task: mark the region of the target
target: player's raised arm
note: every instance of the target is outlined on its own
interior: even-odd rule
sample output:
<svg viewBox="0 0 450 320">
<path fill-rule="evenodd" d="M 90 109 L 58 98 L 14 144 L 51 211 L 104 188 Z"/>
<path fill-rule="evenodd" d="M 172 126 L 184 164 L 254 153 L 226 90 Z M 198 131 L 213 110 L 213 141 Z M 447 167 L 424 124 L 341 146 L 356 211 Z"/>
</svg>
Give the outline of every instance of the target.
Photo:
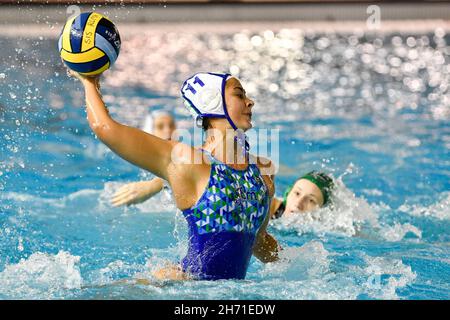
<svg viewBox="0 0 450 320">
<path fill-rule="evenodd" d="M 84 87 L 86 99 L 86 105 L 89 125 L 100 140 L 104 143 L 114 152 L 124 159 L 142 168 L 147 170 L 164 179 L 167 179 L 167 170 L 171 160 L 171 153 L 175 143 L 157 137 L 135 128 L 124 125 L 111 118 L 101 96 L 99 86 L 99 78 L 95 77 L 84 77 L 72 71 L 71 74 L 75 76 L 80 80 Z"/>
</svg>

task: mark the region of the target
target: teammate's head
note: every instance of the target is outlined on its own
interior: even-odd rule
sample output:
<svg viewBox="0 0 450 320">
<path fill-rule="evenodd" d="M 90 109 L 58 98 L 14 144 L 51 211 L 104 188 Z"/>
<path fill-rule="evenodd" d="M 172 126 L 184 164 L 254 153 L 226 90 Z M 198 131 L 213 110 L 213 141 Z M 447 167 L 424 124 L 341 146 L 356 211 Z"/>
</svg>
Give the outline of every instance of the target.
<svg viewBox="0 0 450 320">
<path fill-rule="evenodd" d="M 313 171 L 301 177 L 291 186 L 284 192 L 283 202 L 285 206 L 285 210 L 284 214 L 303 213 L 309 212 L 329 204 L 332 190 L 334 186 L 333 179 L 325 173 Z"/>
<path fill-rule="evenodd" d="M 144 132 L 145 131 L 165 140 L 170 140 L 173 133 L 176 129 L 176 124 L 174 118 L 170 112 L 159 110 L 158 111 L 154 111 L 146 117 L 144 128 Z"/>
</svg>

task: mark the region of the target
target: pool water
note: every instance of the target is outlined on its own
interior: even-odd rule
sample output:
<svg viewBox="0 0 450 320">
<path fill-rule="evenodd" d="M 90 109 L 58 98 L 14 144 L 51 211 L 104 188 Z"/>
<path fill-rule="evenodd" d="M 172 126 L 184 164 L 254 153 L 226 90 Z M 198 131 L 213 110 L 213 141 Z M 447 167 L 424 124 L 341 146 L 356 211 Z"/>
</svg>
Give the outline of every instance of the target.
<svg viewBox="0 0 450 320">
<path fill-rule="evenodd" d="M 0 37 L 0 299 L 450 299 L 450 95 L 449 35 L 441 28 L 428 33 L 324 33 L 291 29 L 211 33 L 159 32 L 142 26 L 141 32 L 124 36 L 120 56 L 114 68 L 106 73 L 103 83 L 104 98 L 114 118 L 129 125 L 141 127 L 150 107 L 171 110 L 179 121 L 179 127 L 192 129 L 192 120 L 182 105 L 178 91 L 183 80 L 194 72 L 206 70 L 231 72 L 241 78 L 245 89 L 255 101 L 254 114 L 255 128 L 279 129 L 280 150 L 279 169 L 276 179 L 278 197 L 297 176 L 314 169 L 329 171 L 337 179 L 336 210 L 322 209 L 311 214 L 272 221 L 268 229 L 284 247 L 281 262 L 264 264 L 253 258 L 245 281 L 212 281 L 158 282 L 151 278 L 150 271 L 163 266 L 166 260 L 178 261 L 186 250 L 186 224 L 166 192 L 142 204 L 126 208 L 113 208 L 109 203 L 110 196 L 124 183 L 150 178 L 148 174 L 117 157 L 97 140 L 88 127 L 80 84 L 67 77 L 58 57 L 55 37 Z M 150 286 L 122 280 L 148 278 Z"/>
</svg>

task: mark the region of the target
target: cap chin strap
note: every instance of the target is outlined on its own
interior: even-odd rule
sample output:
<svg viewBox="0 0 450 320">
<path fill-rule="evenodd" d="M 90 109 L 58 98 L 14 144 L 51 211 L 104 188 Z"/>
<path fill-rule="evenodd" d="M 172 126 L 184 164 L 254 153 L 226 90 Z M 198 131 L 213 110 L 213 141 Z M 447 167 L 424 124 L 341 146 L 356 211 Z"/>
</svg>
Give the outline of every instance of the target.
<svg viewBox="0 0 450 320">
<path fill-rule="evenodd" d="M 248 142 L 248 138 L 242 129 L 235 129 L 235 131 L 236 135 L 235 135 L 234 139 L 239 147 L 240 147 L 246 159 L 248 159 L 250 146 Z"/>
<path fill-rule="evenodd" d="M 242 152 L 246 159 L 248 159 L 250 146 L 248 141 L 248 137 L 247 136 L 242 129 L 237 128 L 229 117 L 226 117 L 226 118 L 234 130 L 235 133 L 234 140 L 242 151 Z M 197 127 L 202 127 L 203 125 L 203 120 L 204 118 L 198 115 L 195 119 Z"/>
<path fill-rule="evenodd" d="M 240 147 L 245 157 L 245 159 L 248 159 L 250 147 L 248 140 L 248 138 L 242 129 L 237 128 L 237 127 L 232 120 L 228 113 L 228 112 L 225 100 L 225 87 L 226 81 L 230 78 L 237 78 L 233 76 L 230 74 L 225 74 L 225 75 L 222 86 L 222 93 L 224 113 L 226 118 L 234 130 L 235 131 L 235 135 L 234 139 L 239 147 Z"/>
<path fill-rule="evenodd" d="M 245 159 L 248 159 L 250 146 L 248 141 L 248 137 L 247 136 L 243 130 L 238 128 L 237 127 L 228 115 L 229 114 L 225 111 L 226 118 L 234 130 L 235 131 L 235 135 L 234 139 L 242 151 L 244 156 L 245 156 Z"/>
</svg>

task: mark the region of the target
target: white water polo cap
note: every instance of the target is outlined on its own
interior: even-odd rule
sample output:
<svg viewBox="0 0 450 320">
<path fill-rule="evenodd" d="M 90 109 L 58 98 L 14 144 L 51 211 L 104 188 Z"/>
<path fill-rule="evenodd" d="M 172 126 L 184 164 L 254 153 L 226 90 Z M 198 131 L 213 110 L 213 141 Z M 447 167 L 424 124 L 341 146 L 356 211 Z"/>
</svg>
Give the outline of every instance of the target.
<svg viewBox="0 0 450 320">
<path fill-rule="evenodd" d="M 236 127 L 228 115 L 225 99 L 225 85 L 227 80 L 232 77 L 229 73 L 221 73 L 201 72 L 195 74 L 187 79 L 183 84 L 181 90 L 181 94 L 184 100 L 184 103 L 196 120 L 208 117 L 213 118 L 226 118 L 234 129 L 238 129 Z"/>
<path fill-rule="evenodd" d="M 194 117 L 197 123 L 204 118 L 226 118 L 236 133 L 236 139 L 243 149 L 246 154 L 249 149 L 249 145 L 245 133 L 241 130 L 239 130 L 230 117 L 228 113 L 225 98 L 225 89 L 226 81 L 230 78 L 237 78 L 227 73 L 200 72 L 193 75 L 184 82 L 181 89 L 181 94 L 184 100 L 184 103 Z"/>
</svg>

